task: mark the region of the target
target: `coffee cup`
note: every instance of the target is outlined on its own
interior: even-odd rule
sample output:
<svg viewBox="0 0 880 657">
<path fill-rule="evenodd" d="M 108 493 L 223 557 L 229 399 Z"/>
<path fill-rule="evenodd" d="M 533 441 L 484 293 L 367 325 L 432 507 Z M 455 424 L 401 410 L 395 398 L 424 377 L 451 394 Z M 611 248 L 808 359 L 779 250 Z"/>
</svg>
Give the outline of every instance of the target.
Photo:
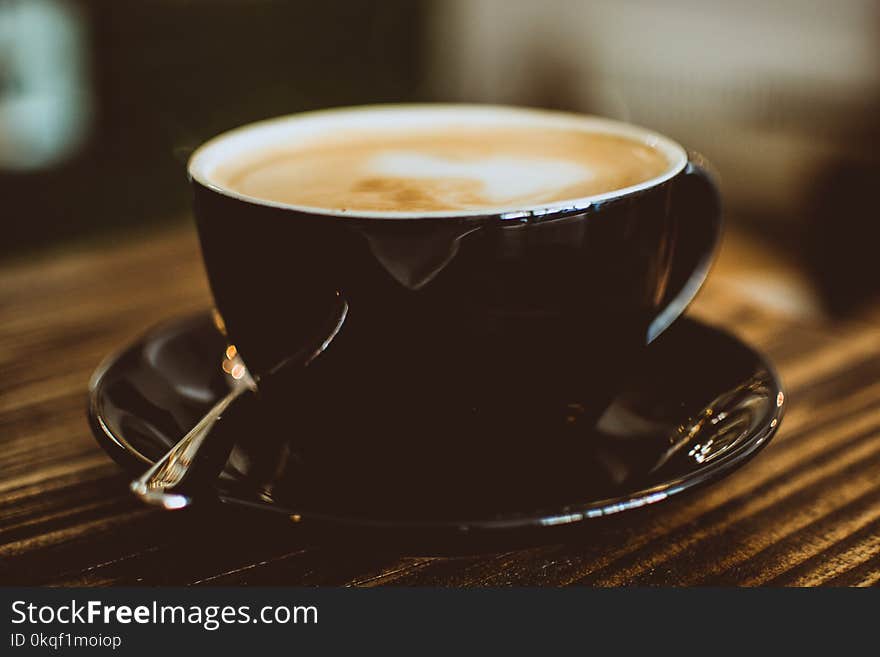
<svg viewBox="0 0 880 657">
<path fill-rule="evenodd" d="M 260 387 L 273 388 L 316 438 L 334 445 L 368 429 L 404 450 L 426 432 L 441 442 L 452 434 L 464 445 L 500 432 L 508 436 L 530 432 L 547 421 L 565 423 L 573 414 L 598 414 L 638 355 L 680 316 L 706 278 L 721 229 L 718 190 L 703 166 L 674 141 L 646 129 L 598 117 L 550 111 L 495 106 L 426 104 L 354 107 L 290 115 L 245 126 L 213 138 L 194 152 L 188 166 L 204 264 L 222 326 Z"/>
</svg>

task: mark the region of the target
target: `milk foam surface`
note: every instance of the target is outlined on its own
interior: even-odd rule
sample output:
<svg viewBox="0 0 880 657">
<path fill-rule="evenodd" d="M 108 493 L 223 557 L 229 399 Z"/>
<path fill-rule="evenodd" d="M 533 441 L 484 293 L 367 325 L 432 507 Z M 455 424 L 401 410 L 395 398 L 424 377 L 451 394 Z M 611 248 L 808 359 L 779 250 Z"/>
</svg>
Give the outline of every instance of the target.
<svg viewBox="0 0 880 657">
<path fill-rule="evenodd" d="M 234 192 L 275 202 L 340 211 L 469 211 L 507 207 L 526 208 L 613 191 L 640 183 L 663 174 L 671 165 L 663 154 L 645 143 L 618 135 L 549 126 L 479 127 L 464 124 L 426 128 L 376 131 L 338 131 L 328 136 L 288 145 L 279 145 L 241 158 L 225 167 L 218 175 L 219 182 Z"/>
</svg>

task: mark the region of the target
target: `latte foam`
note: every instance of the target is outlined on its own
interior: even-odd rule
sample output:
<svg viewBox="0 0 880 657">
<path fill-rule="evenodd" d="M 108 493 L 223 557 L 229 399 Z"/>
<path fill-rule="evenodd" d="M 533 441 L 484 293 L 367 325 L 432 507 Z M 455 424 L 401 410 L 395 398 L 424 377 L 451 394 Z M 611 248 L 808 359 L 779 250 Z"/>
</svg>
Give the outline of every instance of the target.
<svg viewBox="0 0 880 657">
<path fill-rule="evenodd" d="M 490 212 L 502 208 L 534 208 L 612 192 L 644 183 L 668 172 L 673 164 L 668 154 L 645 140 L 601 129 L 603 125 L 583 127 L 571 119 L 558 125 L 547 118 L 551 113 L 506 109 L 517 121 L 493 121 L 482 113 L 478 122 L 441 114 L 436 121 L 421 120 L 422 110 L 398 110 L 404 119 L 414 117 L 420 120 L 384 123 L 375 129 L 363 120 L 371 109 L 345 111 L 357 120 L 347 121 L 328 112 L 320 131 L 298 133 L 289 139 L 263 143 L 251 149 L 244 148 L 211 170 L 212 183 L 239 195 L 275 203 L 342 213 Z M 508 115 L 496 109 L 502 119 Z"/>
</svg>

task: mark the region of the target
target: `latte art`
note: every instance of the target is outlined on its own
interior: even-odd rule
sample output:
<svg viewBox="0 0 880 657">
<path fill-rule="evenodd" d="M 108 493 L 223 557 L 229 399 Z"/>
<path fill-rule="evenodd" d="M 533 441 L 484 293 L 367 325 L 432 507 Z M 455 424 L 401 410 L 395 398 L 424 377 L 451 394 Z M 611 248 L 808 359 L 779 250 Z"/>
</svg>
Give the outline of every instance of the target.
<svg viewBox="0 0 880 657">
<path fill-rule="evenodd" d="M 456 184 L 464 188 L 474 187 L 470 192 L 480 199 L 459 199 L 459 204 L 478 202 L 484 200 L 498 205 L 520 197 L 527 197 L 544 193 L 548 190 L 563 189 L 595 177 L 591 170 L 579 164 L 560 160 L 540 159 L 511 156 L 495 156 L 465 161 L 433 155 L 401 151 L 380 154 L 367 163 L 367 168 L 379 176 L 377 180 L 382 188 L 385 181 L 400 180 L 417 189 L 422 182 L 432 182 L 447 181 L 448 192 L 454 195 Z"/>
<path fill-rule="evenodd" d="M 489 126 L 450 125 L 427 128 L 391 130 L 387 128 L 375 133 L 350 130 L 296 144 L 263 149 L 226 166 L 216 175 L 220 184 L 239 194 L 280 203 L 339 211 L 403 212 L 476 211 L 503 208 L 527 208 L 605 193 L 641 183 L 663 174 L 671 165 L 664 155 L 646 143 L 618 135 L 542 125 L 493 127 Z"/>
</svg>

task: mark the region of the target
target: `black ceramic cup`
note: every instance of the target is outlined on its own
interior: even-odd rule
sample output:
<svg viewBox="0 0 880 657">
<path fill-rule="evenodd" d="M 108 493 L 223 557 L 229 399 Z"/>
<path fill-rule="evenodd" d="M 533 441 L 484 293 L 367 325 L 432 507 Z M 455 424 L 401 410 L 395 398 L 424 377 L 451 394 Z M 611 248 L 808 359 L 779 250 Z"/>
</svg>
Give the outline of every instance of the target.
<svg viewBox="0 0 880 657">
<path fill-rule="evenodd" d="M 676 143 L 648 130 L 600 118 L 537 110 L 467 105 L 398 105 L 329 110 L 271 119 L 228 132 L 199 147 L 189 162 L 196 220 L 209 282 L 228 336 L 261 386 L 272 389 L 314 442 L 332 450 L 376 435 L 370 442 L 405 449 L 427 444 L 468 449 L 491 438 L 511 442 L 578 415 L 598 415 L 639 353 L 680 315 L 703 283 L 719 236 L 720 210 L 718 190 L 702 168 Z M 377 134 L 390 125 L 435 125 L 444 121 L 452 125 L 553 125 L 630 137 L 651 145 L 668 159 L 668 168 L 654 179 L 612 192 L 535 207 L 505 207 L 486 212 L 358 212 L 294 206 L 241 195 L 218 183 L 216 172 L 243 156 L 327 130 L 368 127 Z M 310 358 L 323 349 L 303 373 L 289 367 L 270 385 L 279 364 Z"/>
</svg>

